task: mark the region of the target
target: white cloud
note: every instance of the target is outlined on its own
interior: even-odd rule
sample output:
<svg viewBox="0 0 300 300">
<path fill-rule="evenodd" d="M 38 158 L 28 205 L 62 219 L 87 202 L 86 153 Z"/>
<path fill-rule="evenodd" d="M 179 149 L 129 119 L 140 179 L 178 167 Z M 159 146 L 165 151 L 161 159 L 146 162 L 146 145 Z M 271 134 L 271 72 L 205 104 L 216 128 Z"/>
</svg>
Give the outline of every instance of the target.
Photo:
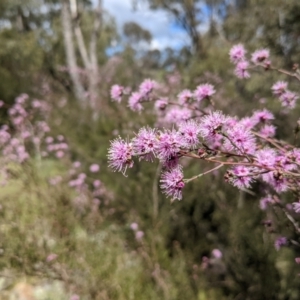
<svg viewBox="0 0 300 300">
<path fill-rule="evenodd" d="M 179 48 L 188 42 L 188 37 L 183 30 L 174 30 L 174 25 L 170 16 L 164 10 L 150 10 L 148 5 L 144 3 L 137 6 L 136 10 L 133 9 L 132 0 L 103 0 L 103 8 L 108 11 L 115 19 L 120 33 L 121 33 L 123 25 L 127 22 L 135 22 L 145 29 L 149 30 L 153 37 L 150 47 L 152 49 L 163 49 L 167 47 Z"/>
</svg>

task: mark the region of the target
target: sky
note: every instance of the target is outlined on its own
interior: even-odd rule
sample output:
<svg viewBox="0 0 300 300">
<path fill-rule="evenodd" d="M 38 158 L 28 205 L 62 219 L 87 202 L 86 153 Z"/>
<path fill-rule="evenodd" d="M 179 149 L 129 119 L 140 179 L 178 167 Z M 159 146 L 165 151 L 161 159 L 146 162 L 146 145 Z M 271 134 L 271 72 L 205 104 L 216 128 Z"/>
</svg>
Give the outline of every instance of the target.
<svg viewBox="0 0 300 300">
<path fill-rule="evenodd" d="M 140 3 L 137 5 L 135 10 L 133 9 L 132 0 L 103 0 L 103 6 L 105 10 L 109 12 L 110 15 L 114 17 L 120 34 L 124 23 L 129 22 L 135 22 L 145 29 L 151 32 L 153 38 L 151 44 L 149 45 L 150 49 L 155 49 L 162 50 L 168 47 L 170 47 L 176 50 L 189 43 L 189 39 L 186 33 L 180 27 L 175 24 L 174 19 L 166 12 L 162 10 L 150 10 L 147 3 Z"/>
</svg>

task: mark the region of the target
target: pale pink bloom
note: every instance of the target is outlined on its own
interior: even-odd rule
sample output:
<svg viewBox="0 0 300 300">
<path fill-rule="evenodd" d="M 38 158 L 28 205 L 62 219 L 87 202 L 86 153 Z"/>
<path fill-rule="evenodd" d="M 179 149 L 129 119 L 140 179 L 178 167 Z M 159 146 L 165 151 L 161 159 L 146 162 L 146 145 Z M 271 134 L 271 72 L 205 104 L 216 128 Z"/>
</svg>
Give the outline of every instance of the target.
<svg viewBox="0 0 300 300">
<path fill-rule="evenodd" d="M 0 100 L 0 108 L 4 106 L 4 101 Z"/>
<path fill-rule="evenodd" d="M 294 211 L 297 213 L 300 213 L 300 202 L 296 202 L 292 203 Z"/>
<path fill-rule="evenodd" d="M 47 137 L 46 137 L 45 141 L 47 144 L 51 144 L 54 140 L 53 137 L 49 136 Z"/>
<path fill-rule="evenodd" d="M 255 138 L 251 132 L 243 127 L 243 126 L 238 125 L 233 127 L 229 127 L 226 131 L 226 135 L 225 140 L 224 147 L 229 150 L 233 150 L 239 154 L 252 154 L 255 152 L 256 148 Z"/>
<path fill-rule="evenodd" d="M 71 300 L 80 300 L 80 296 L 76 294 L 74 294 L 68 299 Z"/>
<path fill-rule="evenodd" d="M 258 150 L 255 154 L 257 163 L 263 167 L 274 168 L 276 163 L 276 151 L 270 148 L 263 148 L 265 149 Z"/>
<path fill-rule="evenodd" d="M 149 79 L 145 79 L 140 85 L 139 87 L 139 91 L 142 95 L 147 97 L 158 85 L 157 84 L 154 80 Z"/>
<path fill-rule="evenodd" d="M 181 200 L 182 198 L 182 189 L 183 189 L 185 185 L 183 179 L 183 175 L 182 168 L 179 166 L 163 173 L 162 174 L 160 182 L 161 184 L 161 188 L 163 191 L 163 193 L 170 197 L 174 200 L 176 199 Z"/>
<path fill-rule="evenodd" d="M 265 125 L 260 129 L 259 133 L 266 138 L 274 137 L 275 136 L 276 128 L 275 126 L 271 125 Z"/>
<path fill-rule="evenodd" d="M 41 102 L 39 100 L 35 99 L 34 99 L 31 104 L 33 108 L 40 108 L 41 106 Z"/>
<path fill-rule="evenodd" d="M 176 123 L 190 119 L 192 115 L 192 111 L 190 109 L 183 107 L 172 107 L 167 110 L 164 120 L 164 122 L 172 124 Z"/>
<path fill-rule="evenodd" d="M 213 249 L 212 252 L 212 256 L 217 259 L 221 259 L 223 255 L 221 251 L 218 249 Z"/>
<path fill-rule="evenodd" d="M 155 152 L 160 160 L 163 162 L 169 161 L 168 160 L 173 157 L 176 157 L 179 152 L 180 152 L 181 142 L 181 137 L 179 133 L 177 131 L 173 130 L 164 130 L 166 131 L 161 131 L 159 132 L 159 136 L 155 145 Z"/>
<path fill-rule="evenodd" d="M 287 245 L 288 241 L 286 237 L 278 237 L 275 241 L 274 245 L 276 250 L 279 251 L 283 246 Z"/>
<path fill-rule="evenodd" d="M 109 168 L 110 167 L 115 171 L 121 171 L 124 175 L 128 167 L 131 168 L 133 165 L 132 155 L 133 155 L 132 147 L 131 143 L 129 143 L 123 140 L 120 137 L 111 141 L 111 145 L 108 152 Z"/>
<path fill-rule="evenodd" d="M 123 94 L 124 94 L 124 87 L 119 85 L 113 85 L 111 88 L 110 94 L 113 101 L 115 101 L 119 103 L 121 102 Z"/>
<path fill-rule="evenodd" d="M 143 98 L 141 94 L 137 92 L 135 92 L 129 97 L 128 104 L 129 108 L 133 111 L 139 112 L 143 109 L 143 105 L 142 107 L 141 102 L 143 99 Z"/>
<path fill-rule="evenodd" d="M 281 94 L 279 98 L 281 102 L 282 106 L 292 109 L 295 108 L 296 104 L 296 100 L 300 97 L 295 93 L 287 90 L 282 94 Z"/>
<path fill-rule="evenodd" d="M 182 137 L 182 146 L 187 148 L 190 149 L 194 149 L 198 146 L 199 142 L 199 140 L 198 136 L 200 131 L 199 124 L 194 120 L 188 120 L 190 121 L 181 122 L 179 125 L 178 131 L 179 133 Z"/>
<path fill-rule="evenodd" d="M 269 205 L 273 203 L 274 203 L 274 201 L 272 197 L 271 196 L 267 196 L 263 198 L 260 201 L 260 207 L 262 210 L 266 210 L 268 206 Z"/>
<path fill-rule="evenodd" d="M 95 173 L 99 171 L 100 170 L 100 166 L 97 164 L 92 164 L 89 169 L 91 171 L 89 172 Z"/>
<path fill-rule="evenodd" d="M 78 161 L 75 161 L 73 164 L 74 169 L 75 168 L 79 168 L 81 165 L 82 164 Z"/>
<path fill-rule="evenodd" d="M 257 124 L 258 122 L 252 118 L 250 117 L 244 117 L 246 118 L 242 118 L 238 123 L 240 125 L 246 129 L 246 130 L 250 130 L 254 128 Z M 233 124 L 234 127 L 237 124 Z"/>
<path fill-rule="evenodd" d="M 57 158 L 61 158 L 64 157 L 65 153 L 62 151 L 60 150 L 55 153 L 55 154 Z"/>
<path fill-rule="evenodd" d="M 132 146 L 134 154 L 139 156 L 140 159 L 144 159 L 148 161 L 152 161 L 155 155 L 155 148 L 157 144 L 158 139 L 157 138 L 155 129 L 148 128 L 142 127 L 144 128 L 141 128 L 136 136 L 132 141 Z"/>
<path fill-rule="evenodd" d="M 85 180 L 87 176 L 85 173 L 80 173 L 78 176 L 79 179 Z"/>
<path fill-rule="evenodd" d="M 287 191 L 288 189 L 289 188 L 287 179 L 284 177 L 279 175 L 277 171 L 272 171 L 262 175 L 262 179 L 272 187 L 276 192 L 281 193 Z"/>
<path fill-rule="evenodd" d="M 251 169 L 248 167 L 241 165 L 240 165 L 233 168 L 228 172 L 229 176 L 228 181 L 230 183 L 234 186 L 240 189 L 247 188 L 251 187 L 251 183 L 253 182 L 253 177 L 251 174 Z"/>
<path fill-rule="evenodd" d="M 248 72 L 249 64 L 247 61 L 241 61 L 237 63 L 236 67 L 234 72 L 237 77 L 241 79 L 251 78 L 250 77 L 250 73 Z"/>
<path fill-rule="evenodd" d="M 244 61 L 245 59 L 246 50 L 242 44 L 239 44 L 235 45 L 231 48 L 229 53 L 231 62 L 235 63 L 236 64 L 241 61 Z"/>
<path fill-rule="evenodd" d="M 193 95 L 191 91 L 186 89 L 184 90 L 179 94 L 177 95 L 179 104 L 183 105 L 189 102 L 193 97 Z"/>
<path fill-rule="evenodd" d="M 32 134 L 28 131 L 24 131 L 21 133 L 21 137 L 24 139 L 26 139 L 30 137 L 31 135 Z"/>
<path fill-rule="evenodd" d="M 50 127 L 48 125 L 45 121 L 41 121 L 37 122 L 38 131 L 40 131 L 45 132 L 45 133 L 50 131 Z"/>
<path fill-rule="evenodd" d="M 263 110 L 256 111 L 254 112 L 252 117 L 254 121 L 258 122 L 257 123 L 261 122 L 263 123 L 267 121 L 273 120 L 274 119 L 274 115 L 269 111 L 267 109 L 263 109 Z"/>
<path fill-rule="evenodd" d="M 256 51 L 252 54 L 252 58 L 251 59 L 254 64 L 258 65 L 263 63 L 266 64 L 270 64 L 269 57 L 270 54 L 268 49 L 261 49 Z"/>
<path fill-rule="evenodd" d="M 132 223 L 130 224 L 130 228 L 134 231 L 138 230 L 138 224 L 134 222 L 135 223 Z"/>
<path fill-rule="evenodd" d="M 39 144 L 40 142 L 40 138 L 38 137 L 33 137 L 32 141 L 33 141 L 34 144 Z"/>
<path fill-rule="evenodd" d="M 194 92 L 194 98 L 199 102 L 206 98 L 208 98 L 212 96 L 216 92 L 213 85 L 209 84 L 201 84 L 203 85 L 199 85 Z"/>
<path fill-rule="evenodd" d="M 52 253 L 48 255 L 46 259 L 47 262 L 51 262 L 55 260 L 58 256 L 57 254 L 53 253 Z"/>
<path fill-rule="evenodd" d="M 141 240 L 144 236 L 144 232 L 142 231 L 137 231 L 135 235 L 135 237 L 137 240 Z"/>
<path fill-rule="evenodd" d="M 158 110 L 165 110 L 166 106 L 167 108 L 168 102 L 168 98 L 162 98 L 156 101 L 155 102 L 155 108 Z"/>
<path fill-rule="evenodd" d="M 101 186 L 101 181 L 99 180 L 95 180 L 93 183 L 94 188 L 97 188 Z"/>
<path fill-rule="evenodd" d="M 271 88 L 274 94 L 274 95 L 279 96 L 281 96 L 287 89 L 288 83 L 283 81 L 279 81 L 275 83 Z"/>
<path fill-rule="evenodd" d="M 61 142 L 64 141 L 64 136 L 62 135 L 58 135 L 57 138 L 57 140 Z"/>
<path fill-rule="evenodd" d="M 202 118 L 200 123 L 199 124 L 199 130 L 202 137 L 209 140 L 215 138 L 216 136 L 220 136 L 221 131 L 227 128 L 228 123 L 230 118 L 226 116 L 220 111 L 213 111 L 215 112 L 211 112 L 207 115 Z"/>
</svg>

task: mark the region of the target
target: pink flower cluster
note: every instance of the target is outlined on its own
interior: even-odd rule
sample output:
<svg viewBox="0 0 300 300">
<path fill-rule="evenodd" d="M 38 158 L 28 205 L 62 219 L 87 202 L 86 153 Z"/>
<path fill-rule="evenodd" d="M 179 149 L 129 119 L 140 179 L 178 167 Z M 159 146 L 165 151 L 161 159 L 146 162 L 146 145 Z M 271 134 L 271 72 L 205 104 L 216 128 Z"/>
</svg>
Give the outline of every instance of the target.
<svg viewBox="0 0 300 300">
<path fill-rule="evenodd" d="M 237 44 L 239 45 L 234 45 L 230 50 L 229 54 L 231 62 L 235 65 L 235 69 L 234 73 L 238 78 L 245 79 L 250 77 L 249 69 L 251 66 L 249 61 L 247 60 L 246 55 L 247 51 L 246 50 L 242 44 Z M 268 49 L 259 49 L 252 53 L 251 60 L 253 64 L 253 66 L 261 66 L 267 69 L 271 66 L 271 62 L 269 59 L 270 54 Z"/>
<path fill-rule="evenodd" d="M 40 151 L 40 146 L 43 141 L 45 134 L 50 131 L 50 129 L 45 119 L 47 119 L 50 108 L 45 102 L 37 99 L 30 100 L 28 94 L 22 94 L 15 99 L 15 103 L 8 109 L 9 123 L 4 125 L 0 129 L 0 145 L 3 156 L 6 161 L 14 161 L 20 163 L 22 163 L 30 157 L 30 151 L 33 147 L 37 153 Z"/>
<path fill-rule="evenodd" d="M 214 158 L 216 152 L 222 157 L 230 156 L 233 167 L 228 169 L 225 176 L 226 181 L 241 189 L 250 188 L 253 181 L 262 180 L 277 192 L 283 192 L 300 183 L 298 178 L 289 179 L 293 171 L 299 171 L 300 157 L 300 149 L 276 147 L 271 149 L 267 139 L 275 134 L 275 127 L 269 123 L 275 118 L 270 111 L 265 110 L 256 111 L 249 117 L 240 120 L 236 117 L 227 116 L 219 111 L 213 111 L 203 116 L 179 123 L 176 129 L 154 129 L 147 127 L 142 128 L 131 141 L 124 141 L 119 137 L 111 143 L 108 156 L 110 166 L 116 171 L 125 172 L 128 167 L 132 167 L 134 163 L 133 158 L 137 157 L 141 160 L 152 161 L 156 158 L 160 160 L 164 168 L 161 179 L 161 186 L 166 195 L 176 199 L 182 199 L 182 190 L 185 185 L 182 169 L 179 162 L 182 157 L 192 157 L 225 165 L 230 164 L 223 160 Z"/>
<path fill-rule="evenodd" d="M 282 106 L 287 108 L 291 109 L 295 108 L 296 104 L 296 100 L 300 97 L 297 94 L 287 89 L 288 85 L 288 83 L 283 81 L 277 81 L 272 87 L 273 94 L 278 97 L 280 101 Z"/>
<path fill-rule="evenodd" d="M 133 92 L 129 97 L 128 104 L 129 108 L 134 111 L 140 112 L 143 108 L 142 103 L 145 102 L 152 100 L 152 95 L 155 90 L 158 86 L 158 84 L 154 81 L 150 79 L 145 79 L 140 85 L 138 91 Z M 111 96 L 112 100 L 117 102 L 121 102 L 122 98 L 123 95 L 128 94 L 129 89 L 126 89 L 125 87 L 118 85 L 113 85 L 111 89 Z"/>
<path fill-rule="evenodd" d="M 140 85 L 139 91 L 133 93 L 129 98 L 129 107 L 136 111 L 142 111 L 142 102 L 153 101 L 158 120 L 157 124 L 154 128 L 148 127 L 143 127 L 135 134 L 131 140 L 125 140 L 119 137 L 112 141 L 108 153 L 109 166 L 115 171 L 119 171 L 125 174 L 128 168 L 133 168 L 136 159 L 152 162 L 158 160 L 162 167 L 160 179 L 160 186 L 164 194 L 172 199 L 181 200 L 184 188 L 190 182 L 206 174 L 223 169 L 224 179 L 233 186 L 244 191 L 249 191 L 255 182 L 260 182 L 263 193 L 259 206 L 263 210 L 267 210 L 272 206 L 281 204 L 278 195 L 288 191 L 300 191 L 300 149 L 288 143 L 276 139 L 276 127 L 273 123 L 275 119 L 274 114 L 265 108 L 254 111 L 249 115 L 242 118 L 227 115 L 215 109 L 214 96 L 216 92 L 215 87 L 208 83 L 198 85 L 194 91 L 185 89 L 178 93 L 176 100 L 172 100 L 172 95 L 158 95 L 153 92 L 157 85 L 148 79 Z M 271 65 L 269 49 L 260 49 L 253 52 L 250 59 L 246 58 L 246 49 L 240 44 L 233 47 L 230 51 L 230 61 L 235 64 L 235 74 L 240 78 L 250 78 L 250 69 L 260 67 L 266 70 L 275 70 L 287 75 L 299 78 L 291 73 L 277 69 Z M 272 92 L 278 98 L 282 106 L 290 109 L 295 107 L 298 95 L 288 89 L 288 83 L 284 81 L 279 81 L 272 86 Z M 190 178 L 184 178 L 183 166 L 187 164 L 185 158 L 190 158 L 203 161 L 214 165 L 209 169 Z M 288 244 L 288 239 L 284 237 L 279 237 L 274 244 L 276 249 Z M 289 209 L 296 213 L 300 213 L 300 206 L 299 201 L 289 205 Z"/>
<path fill-rule="evenodd" d="M 299 233 L 298 223 L 293 217 L 300 213 L 300 148 L 294 145 L 276 138 L 275 118 L 272 112 L 265 108 L 251 112 L 243 118 L 228 115 L 216 109 L 218 100 L 218 95 L 213 84 L 207 83 L 201 84 L 192 89 L 185 89 L 178 93 L 173 91 L 169 88 L 157 88 L 158 84 L 148 79 L 140 85 L 139 90 L 131 94 L 128 106 L 135 111 L 142 111 L 144 103 L 153 101 L 157 118 L 157 122 L 154 127 L 143 127 L 130 139 L 125 140 L 119 137 L 112 141 L 108 153 L 109 166 L 115 171 L 123 172 L 124 176 L 128 168 L 132 168 L 137 160 L 150 162 L 159 161 L 161 168 L 161 172 L 159 181 L 162 192 L 172 200 L 182 200 L 183 192 L 187 184 L 207 174 L 223 174 L 225 182 L 243 191 L 252 194 L 251 189 L 255 182 L 259 187 L 259 206 L 262 211 L 266 211 L 268 219 L 263 222 L 269 232 L 276 233 L 274 244 L 276 250 L 296 243 L 285 235 L 280 235 L 273 219 L 269 217 L 274 207 L 281 209 L 283 214 L 295 229 L 294 233 Z M 246 57 L 247 51 L 241 43 L 232 47 L 229 53 L 231 62 L 235 65 L 234 73 L 239 78 L 249 78 L 251 69 L 273 72 L 275 71 L 300 81 L 299 70 L 291 72 L 274 67 L 271 62 L 269 49 L 260 49 L 253 52 L 249 58 Z M 284 81 L 277 81 L 271 88 L 273 95 L 278 98 L 285 112 L 296 107 L 298 94 L 288 89 L 288 83 Z M 184 168 L 192 160 L 205 162 L 212 167 L 204 167 L 200 174 L 188 178 L 184 178 Z M 211 258 L 204 257 L 203 266 L 208 266 L 218 260 L 222 259 L 222 252 L 216 248 L 212 253 Z M 139 227 L 134 222 L 131 227 L 136 233 Z M 113 100 L 121 95 L 116 90 Z M 290 199 L 290 195 L 295 195 L 294 203 Z M 299 130 L 300 121 L 298 121 L 295 131 Z M 260 106 L 264 105 L 266 101 L 260 100 Z M 300 263 L 298 257 L 295 262 Z"/>
</svg>

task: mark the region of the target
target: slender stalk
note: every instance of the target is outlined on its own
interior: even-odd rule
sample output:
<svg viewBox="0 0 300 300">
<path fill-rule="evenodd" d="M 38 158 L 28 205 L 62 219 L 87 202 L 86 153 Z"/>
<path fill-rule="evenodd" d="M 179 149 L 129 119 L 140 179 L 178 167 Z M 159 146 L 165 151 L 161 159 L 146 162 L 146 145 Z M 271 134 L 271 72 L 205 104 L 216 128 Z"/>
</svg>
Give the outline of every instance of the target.
<svg viewBox="0 0 300 300">
<path fill-rule="evenodd" d="M 189 182 L 201 177 L 218 169 L 224 166 L 222 165 L 224 164 L 222 164 L 218 165 L 218 166 L 203 173 L 197 175 L 193 177 L 188 179 L 184 179 L 185 184 L 186 183 L 190 183 Z"/>
</svg>

